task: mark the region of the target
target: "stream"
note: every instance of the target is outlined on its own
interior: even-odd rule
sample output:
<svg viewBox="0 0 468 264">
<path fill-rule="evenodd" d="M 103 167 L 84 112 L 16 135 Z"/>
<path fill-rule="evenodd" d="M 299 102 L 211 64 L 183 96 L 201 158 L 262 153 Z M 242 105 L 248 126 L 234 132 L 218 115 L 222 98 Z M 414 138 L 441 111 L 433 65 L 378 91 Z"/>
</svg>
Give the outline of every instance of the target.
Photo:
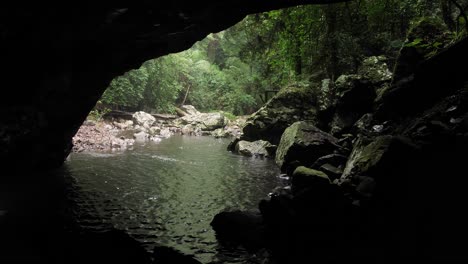
<svg viewBox="0 0 468 264">
<path fill-rule="evenodd" d="M 65 163 L 64 171 L 67 184 L 67 197 L 69 201 L 74 227 L 86 230 L 102 231 L 113 228 L 123 230 L 143 244 L 149 252 L 156 245 L 169 246 L 187 254 L 193 254 L 195 258 L 203 263 L 256 263 L 255 258 L 242 249 L 227 249 L 218 244 L 210 223 L 216 214 L 226 209 L 255 210 L 259 201 L 268 197 L 268 193 L 282 182 L 277 176 L 281 173 L 272 160 L 263 158 L 245 157 L 225 151 L 230 140 L 207 137 L 174 136 L 158 142 L 135 143 L 134 149 L 121 152 L 95 153 L 72 153 Z"/>
</svg>

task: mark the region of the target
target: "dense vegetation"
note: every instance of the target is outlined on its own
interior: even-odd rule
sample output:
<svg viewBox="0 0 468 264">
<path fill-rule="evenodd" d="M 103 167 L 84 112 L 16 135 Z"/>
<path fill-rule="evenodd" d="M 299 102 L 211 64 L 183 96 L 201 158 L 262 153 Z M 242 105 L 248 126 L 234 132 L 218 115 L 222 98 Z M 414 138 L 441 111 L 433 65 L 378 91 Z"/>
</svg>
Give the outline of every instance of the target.
<svg viewBox="0 0 468 264">
<path fill-rule="evenodd" d="M 233 27 L 217 34 L 212 34 L 186 51 L 145 62 L 141 67 L 114 79 L 98 104 L 98 109 L 144 110 L 151 112 L 172 112 L 178 104 L 191 104 L 204 111 L 223 110 L 237 115 L 251 113 L 265 102 L 265 91 L 278 89 L 290 83 L 297 82 L 314 83 L 326 78 L 334 80 L 341 74 L 355 72 L 363 58 L 374 55 L 386 55 L 391 66 L 412 25 L 422 19 L 428 17 L 447 28 L 447 41 L 457 40 L 466 34 L 468 25 L 465 11 L 468 6 L 468 0 L 357 0 L 339 4 L 320 6 L 303 6 L 247 16 L 244 20 Z M 409 44 L 427 48 L 427 44 L 421 39 L 417 39 Z M 434 42 L 430 48 L 438 48 L 438 44 Z"/>
</svg>

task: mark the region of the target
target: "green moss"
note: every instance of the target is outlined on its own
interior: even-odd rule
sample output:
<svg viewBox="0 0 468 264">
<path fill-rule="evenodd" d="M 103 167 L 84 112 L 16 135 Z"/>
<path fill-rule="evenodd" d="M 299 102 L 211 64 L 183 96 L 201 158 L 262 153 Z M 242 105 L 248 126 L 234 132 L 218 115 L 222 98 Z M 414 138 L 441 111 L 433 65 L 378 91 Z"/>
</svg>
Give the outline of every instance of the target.
<svg viewBox="0 0 468 264">
<path fill-rule="evenodd" d="M 233 114 L 230 112 L 220 111 L 228 120 L 233 121 L 237 119 L 237 116 Z"/>
<path fill-rule="evenodd" d="M 298 132 L 298 130 L 301 124 L 301 122 L 296 122 L 286 129 L 283 133 L 281 137 L 280 143 L 277 150 L 275 158 L 276 163 L 281 167 L 284 161 L 284 158 L 287 153 L 287 151 L 292 144 L 294 144 L 296 136 Z"/>
<path fill-rule="evenodd" d="M 304 166 L 300 166 L 296 168 L 293 173 L 293 177 L 298 175 L 302 176 L 311 177 L 317 177 L 323 179 L 324 179 L 330 182 L 329 177 L 324 172 L 308 168 Z"/>
<path fill-rule="evenodd" d="M 414 24 L 414 25 L 409 31 L 407 39 L 408 39 L 404 47 L 409 48 L 415 48 L 419 54 L 426 59 L 430 58 L 437 54 L 443 49 L 450 44 L 451 40 L 451 35 L 446 25 L 440 19 L 432 17 L 424 17 Z"/>
</svg>

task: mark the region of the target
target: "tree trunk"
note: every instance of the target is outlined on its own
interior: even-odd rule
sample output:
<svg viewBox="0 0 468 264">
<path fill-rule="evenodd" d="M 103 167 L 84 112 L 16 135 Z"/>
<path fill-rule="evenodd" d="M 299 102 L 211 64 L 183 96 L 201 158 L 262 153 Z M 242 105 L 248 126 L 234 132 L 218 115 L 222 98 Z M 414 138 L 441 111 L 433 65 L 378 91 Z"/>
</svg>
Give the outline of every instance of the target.
<svg viewBox="0 0 468 264">
<path fill-rule="evenodd" d="M 191 87 L 189 84 L 183 100 L 181 104 L 180 103 L 181 106 L 185 104 L 187 98 Z"/>
<path fill-rule="evenodd" d="M 335 77 L 338 73 L 338 55 L 337 51 L 338 47 L 336 40 L 335 33 L 336 35 L 337 14 L 336 7 L 332 5 L 327 5 L 325 8 L 325 16 L 327 27 L 326 35 L 327 39 L 328 56 L 329 62 L 327 71 L 330 78 L 333 82 L 335 79 Z"/>
</svg>

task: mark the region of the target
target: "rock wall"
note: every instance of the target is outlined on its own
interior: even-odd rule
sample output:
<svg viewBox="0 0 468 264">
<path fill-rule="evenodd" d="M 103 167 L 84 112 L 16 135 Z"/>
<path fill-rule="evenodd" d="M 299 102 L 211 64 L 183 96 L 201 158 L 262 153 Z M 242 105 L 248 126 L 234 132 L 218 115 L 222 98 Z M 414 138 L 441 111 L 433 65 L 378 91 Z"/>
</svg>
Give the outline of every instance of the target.
<svg viewBox="0 0 468 264">
<path fill-rule="evenodd" d="M 0 159 L 4 169 L 18 170 L 22 168 L 48 168 L 60 166 L 72 147 L 71 139 L 78 129 L 113 77 L 140 66 L 144 61 L 189 48 L 193 43 L 205 37 L 208 33 L 220 31 L 238 22 L 247 14 L 302 4 L 315 4 L 339 2 L 341 0 L 246 1 L 210 1 L 206 0 L 194 1 L 177 0 L 164 4 L 157 1 L 129 1 L 124 0 L 91 2 L 75 1 L 59 4 L 33 2 L 27 1 L 6 6 L 0 10 L 0 65 L 2 77 L 2 95 L 0 99 Z"/>
<path fill-rule="evenodd" d="M 466 67 L 460 67 L 454 62 L 468 58 L 468 38 L 437 54 L 419 61 L 409 61 L 405 52 L 400 53 L 399 62 L 416 63 L 407 67 L 415 71 L 405 73 L 403 78 L 394 78 L 392 84 L 387 70 L 376 66 L 372 72 L 361 71 L 354 75 L 341 76 L 335 83 L 337 101 L 329 104 L 333 117 L 327 131 L 319 131 L 312 123 L 298 122 L 287 127 L 280 140 L 276 154 L 276 160 L 286 174 L 279 177 L 289 180 L 289 186 L 276 188 L 269 197 L 258 204 L 262 220 L 253 228 L 251 221 L 245 228 L 262 231 L 258 240 L 258 232 L 253 232 L 254 237 L 243 237 L 237 242 L 248 247 L 256 238 L 256 250 L 263 248 L 270 249 L 273 263 L 303 263 L 307 261 L 320 263 L 369 262 L 384 263 L 407 259 L 420 262 L 456 260 L 466 262 L 468 255 L 462 248 L 463 241 L 468 234 L 467 218 L 462 209 L 468 200 L 466 196 L 466 150 L 468 146 L 468 74 Z M 238 224 L 244 225 L 250 214 L 243 216 L 237 212 Z M 369 66 L 380 59 L 376 57 L 363 62 Z M 224 231 L 218 225 L 213 227 L 217 233 Z M 230 222 L 226 220 L 223 229 L 229 229 Z M 334 133 L 336 138 L 326 132 Z"/>
</svg>

